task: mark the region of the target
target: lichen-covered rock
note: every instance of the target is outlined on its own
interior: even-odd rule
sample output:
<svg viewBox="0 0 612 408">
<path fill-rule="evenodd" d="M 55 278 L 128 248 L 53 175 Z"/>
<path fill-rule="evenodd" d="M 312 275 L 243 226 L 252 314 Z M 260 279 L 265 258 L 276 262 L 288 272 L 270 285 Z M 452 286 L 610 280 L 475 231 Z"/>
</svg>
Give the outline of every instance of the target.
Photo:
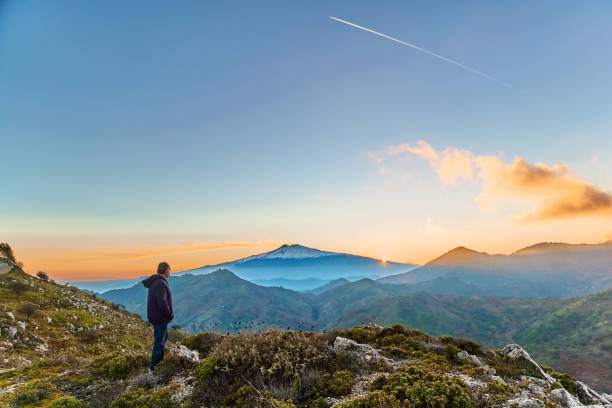
<svg viewBox="0 0 612 408">
<path fill-rule="evenodd" d="M 17 321 L 17 325 L 23 330 L 27 329 L 26 328 L 26 323 L 22 321 Z"/>
<path fill-rule="evenodd" d="M 200 362 L 199 354 L 196 350 L 192 350 L 182 345 L 178 345 L 170 348 L 170 354 L 174 355 L 183 360 L 194 364 Z"/>
</svg>

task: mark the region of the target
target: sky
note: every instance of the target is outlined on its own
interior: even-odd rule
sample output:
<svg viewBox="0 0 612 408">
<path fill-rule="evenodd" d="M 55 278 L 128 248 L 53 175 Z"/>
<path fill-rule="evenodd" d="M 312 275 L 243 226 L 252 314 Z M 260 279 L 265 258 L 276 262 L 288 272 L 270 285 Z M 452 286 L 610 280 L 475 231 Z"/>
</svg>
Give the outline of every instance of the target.
<svg viewBox="0 0 612 408">
<path fill-rule="evenodd" d="M 0 171 L 4 174 L 0 197 L 0 241 L 10 243 L 27 271 L 45 270 L 58 280 L 87 280 L 140 276 L 153 272 L 159 261 L 168 260 L 176 271 L 239 258 L 291 243 L 403 262 L 423 263 L 458 245 L 492 253 L 507 253 L 541 241 L 597 243 L 612 239 L 612 24 L 612 3 L 606 0 L 583 2 L 396 1 L 380 2 L 352 1 L 223 1 L 5 1 L 0 1 Z M 490 79 L 423 52 L 329 18 L 333 16 L 418 46 L 486 74 Z"/>
</svg>

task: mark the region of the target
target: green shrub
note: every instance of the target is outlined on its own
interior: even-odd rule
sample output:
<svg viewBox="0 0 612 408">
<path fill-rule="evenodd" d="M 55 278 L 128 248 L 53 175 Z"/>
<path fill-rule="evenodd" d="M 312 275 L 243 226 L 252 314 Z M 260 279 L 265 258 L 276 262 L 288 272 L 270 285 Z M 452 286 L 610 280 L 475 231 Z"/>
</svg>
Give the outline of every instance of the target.
<svg viewBox="0 0 612 408">
<path fill-rule="evenodd" d="M 389 396 L 395 397 L 398 401 L 402 401 L 407 405 L 414 408 L 471 408 L 472 404 L 469 392 L 466 385 L 458 379 L 435 374 L 426 371 L 415 367 L 410 367 L 397 370 L 387 378 L 381 377 L 372 383 L 371 388 L 383 392 Z"/>
<path fill-rule="evenodd" d="M 219 366 L 225 371 L 238 373 L 244 377 L 249 378 L 261 377 L 265 379 L 278 379 L 289 380 L 298 378 L 301 371 L 306 367 L 315 368 L 327 360 L 328 349 L 326 343 L 322 337 L 310 332 L 299 332 L 271 330 L 266 332 L 256 333 L 242 333 L 232 336 L 227 336 L 210 352 L 210 357 L 217 359 Z"/>
<path fill-rule="evenodd" d="M 13 399 L 12 404 L 13 406 L 20 407 L 40 401 L 51 395 L 56 389 L 52 383 L 42 380 L 37 380 L 26 384 L 17 391 Z"/>
<path fill-rule="evenodd" d="M 84 404 L 75 398 L 71 396 L 62 396 L 61 398 L 55 401 L 51 404 L 50 404 L 48 408 L 80 408 L 84 407 Z"/>
<path fill-rule="evenodd" d="M 335 371 L 329 380 L 327 387 L 331 396 L 342 396 L 350 393 L 355 382 L 353 374 L 349 370 Z"/>
<path fill-rule="evenodd" d="M 392 395 L 388 395 L 381 391 L 376 391 L 369 393 L 366 397 L 353 400 L 339 404 L 336 408 L 399 408 L 401 405 L 399 401 Z"/>
<path fill-rule="evenodd" d="M 91 363 L 90 367 L 94 375 L 96 375 L 110 379 L 125 379 L 133 372 L 146 366 L 148 359 L 145 355 L 124 355 L 114 352 L 103 355 L 97 358 Z"/>
<path fill-rule="evenodd" d="M 216 333 L 208 332 L 203 332 L 195 335 L 184 338 L 180 343 L 192 350 L 195 350 L 199 352 L 201 357 L 204 357 L 208 355 L 216 344 L 217 344 L 222 340 L 223 336 Z"/>
<path fill-rule="evenodd" d="M 194 373 L 197 379 L 204 382 L 211 378 L 212 376 L 218 368 L 218 360 L 214 358 L 209 358 L 198 364 L 199 365 L 195 368 Z"/>
</svg>

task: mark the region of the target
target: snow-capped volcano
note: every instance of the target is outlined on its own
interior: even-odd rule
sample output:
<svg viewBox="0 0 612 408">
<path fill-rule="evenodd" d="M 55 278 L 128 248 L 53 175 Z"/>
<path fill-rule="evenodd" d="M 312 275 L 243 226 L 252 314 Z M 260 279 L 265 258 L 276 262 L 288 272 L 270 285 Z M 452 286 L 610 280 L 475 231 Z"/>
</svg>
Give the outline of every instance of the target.
<svg viewBox="0 0 612 408">
<path fill-rule="evenodd" d="M 272 251 L 266 253 L 255 255 L 235 261 L 233 262 L 239 263 L 246 262 L 255 259 L 295 259 L 314 258 L 326 256 L 339 255 L 333 252 L 323 251 L 317 249 L 311 248 L 297 244 L 289 245 L 290 244 L 285 244 L 280 247 Z"/>
<path fill-rule="evenodd" d="M 334 279 L 345 278 L 352 280 L 365 277 L 376 278 L 397 273 L 408 271 L 416 267 L 415 265 L 390 262 L 384 262 L 378 259 L 349 254 L 324 251 L 297 244 L 285 244 L 275 250 L 220 264 L 206 266 L 179 273 L 200 274 L 209 273 L 219 269 L 228 269 L 245 280 L 278 279 L 304 279 L 313 278 L 326 281 Z"/>
</svg>

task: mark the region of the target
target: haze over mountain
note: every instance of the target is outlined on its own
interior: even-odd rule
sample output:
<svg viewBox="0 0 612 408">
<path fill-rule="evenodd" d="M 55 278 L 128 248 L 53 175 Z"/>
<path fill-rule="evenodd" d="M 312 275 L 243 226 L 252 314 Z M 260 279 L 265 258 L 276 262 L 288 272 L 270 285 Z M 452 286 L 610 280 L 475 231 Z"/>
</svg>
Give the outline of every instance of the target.
<svg viewBox="0 0 612 408">
<path fill-rule="evenodd" d="M 186 274 L 196 275 L 209 273 L 219 269 L 229 269 L 242 278 L 266 286 L 281 286 L 297 290 L 306 290 L 313 289 L 335 279 L 344 278 L 352 281 L 365 277 L 376 278 L 408 271 L 418 267 L 418 265 L 383 261 L 376 259 L 362 256 L 318 250 L 297 244 L 291 245 L 286 244 L 272 251 L 215 265 L 209 265 L 173 274 L 173 276 L 180 276 Z M 82 289 L 100 293 L 110 290 L 130 287 L 143 278 L 133 279 L 102 281 L 89 281 L 71 282 L 71 284 Z"/>
<path fill-rule="evenodd" d="M 382 278 L 380 282 L 394 284 L 412 284 L 417 289 L 438 293 L 471 295 L 482 294 L 523 297 L 554 296 L 568 297 L 585 295 L 612 288 L 612 243 L 584 244 L 540 243 L 517 251 L 509 255 L 492 255 L 460 247 L 456 248 L 418 268 L 408 272 Z"/>
</svg>

